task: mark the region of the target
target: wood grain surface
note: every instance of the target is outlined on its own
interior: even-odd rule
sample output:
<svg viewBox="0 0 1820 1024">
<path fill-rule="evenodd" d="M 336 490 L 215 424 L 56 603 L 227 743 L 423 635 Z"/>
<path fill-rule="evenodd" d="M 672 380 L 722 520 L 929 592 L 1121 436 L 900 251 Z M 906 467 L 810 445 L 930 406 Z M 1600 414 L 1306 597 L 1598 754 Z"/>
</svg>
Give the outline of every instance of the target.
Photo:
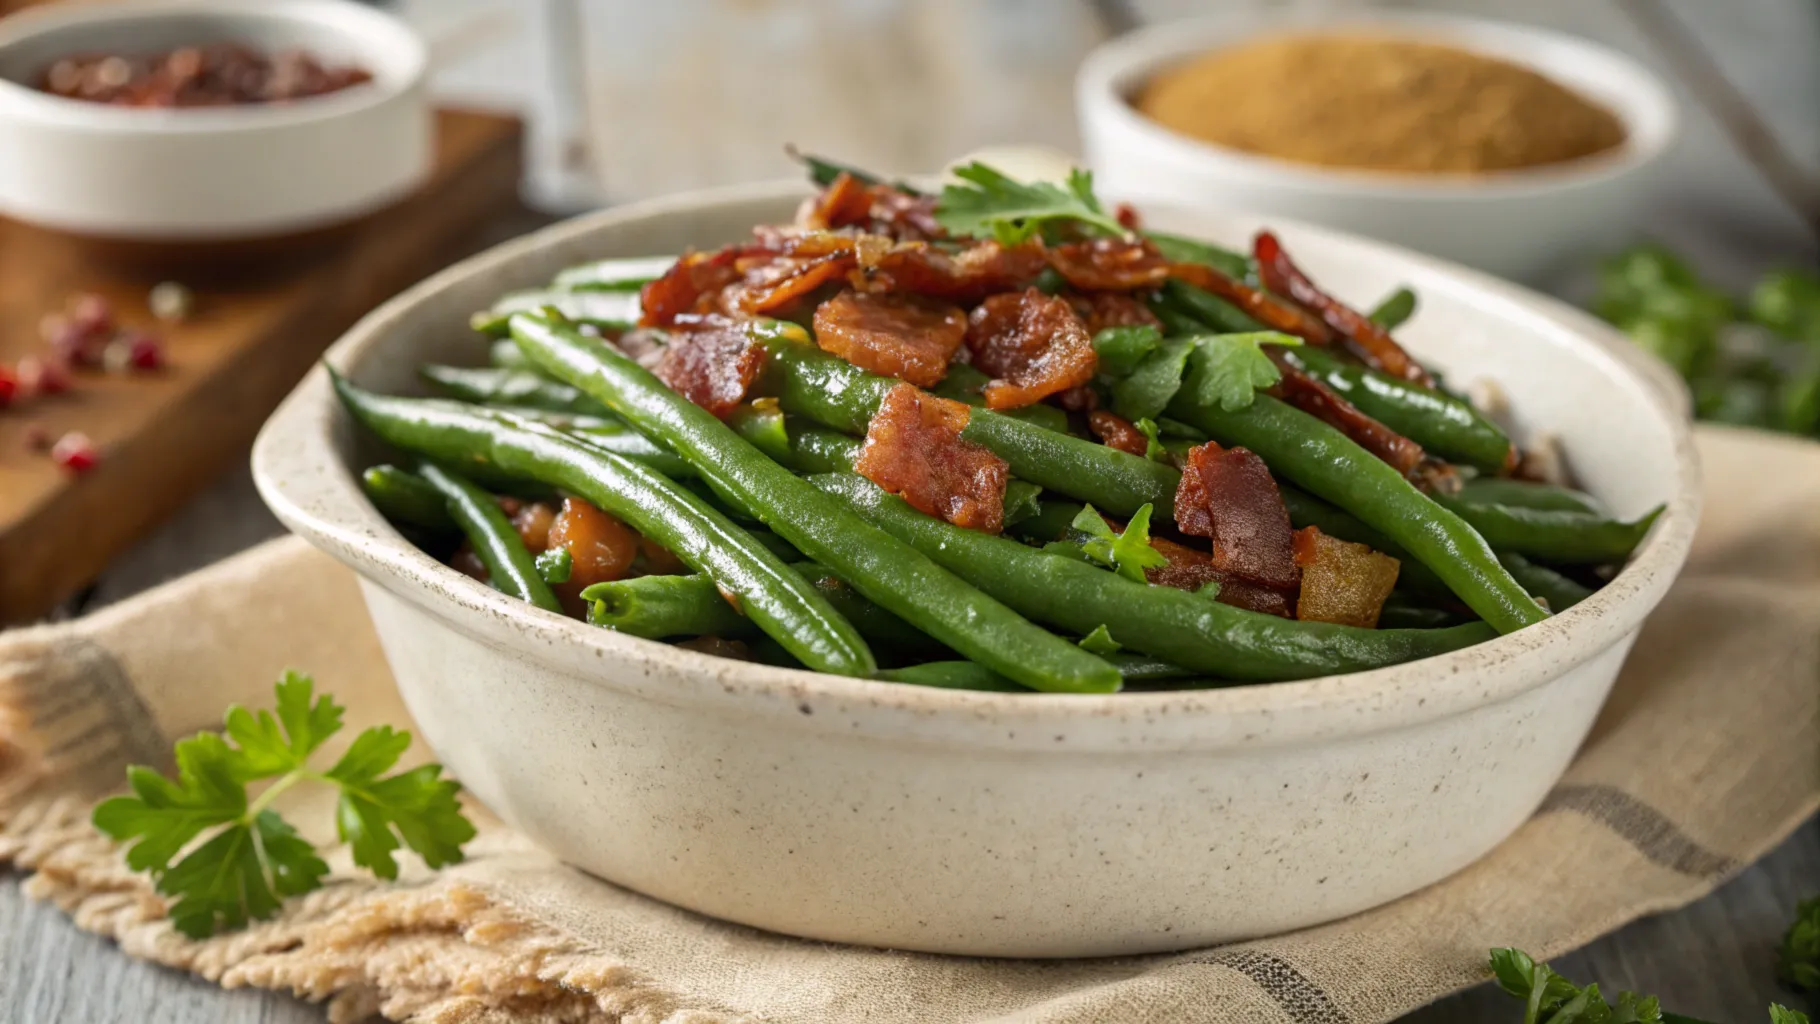
<svg viewBox="0 0 1820 1024">
<path fill-rule="evenodd" d="M 146 374 L 83 373 L 71 393 L 21 404 L 0 416 L 0 624 L 31 619 L 90 581 L 130 542 L 171 513 L 222 470 L 325 347 L 372 306 L 447 263 L 452 249 L 515 205 L 521 172 L 521 124 L 511 117 L 445 110 L 438 118 L 438 163 L 431 179 L 417 195 L 359 225 L 344 242 L 300 267 L 233 287 L 197 288 L 196 316 L 170 328 L 154 323 L 146 306 L 147 284 L 97 267 L 91 248 L 0 220 L 0 364 L 43 349 L 38 323 L 76 293 L 96 293 L 109 300 L 124 324 L 154 329 L 168 344 L 169 367 Z M 69 430 L 82 430 L 101 447 L 101 463 L 91 472 L 74 477 L 28 446 L 27 431 L 37 429 L 54 438 Z"/>
</svg>

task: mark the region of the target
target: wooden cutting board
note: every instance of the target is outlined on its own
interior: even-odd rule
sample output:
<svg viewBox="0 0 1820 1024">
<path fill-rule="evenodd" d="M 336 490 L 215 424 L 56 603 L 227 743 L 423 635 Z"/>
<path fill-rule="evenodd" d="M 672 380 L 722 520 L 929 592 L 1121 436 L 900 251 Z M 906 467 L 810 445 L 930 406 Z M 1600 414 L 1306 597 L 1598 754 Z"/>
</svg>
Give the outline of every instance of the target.
<svg viewBox="0 0 1820 1024">
<path fill-rule="evenodd" d="M 481 227 L 514 209 L 522 172 L 522 125 L 515 119 L 467 111 L 444 111 L 438 114 L 438 162 L 432 178 L 419 194 L 367 221 L 331 253 L 259 283 L 219 289 L 198 287 L 194 315 L 178 326 L 159 325 L 147 309 L 147 283 L 99 270 L 78 248 L 0 218 L 0 364 L 43 350 L 38 327 L 43 314 L 61 310 L 71 294 L 91 292 L 108 298 L 123 325 L 151 328 L 165 339 L 169 366 L 148 374 L 82 373 L 73 392 L 0 409 L 0 626 L 40 617 L 97 576 L 109 561 L 235 460 L 243 459 L 262 421 L 332 341 L 369 309 L 468 251 Z M 72 476 L 27 443 L 33 424 L 54 438 L 71 429 L 85 432 L 100 448 L 100 463 L 89 472 Z"/>
</svg>

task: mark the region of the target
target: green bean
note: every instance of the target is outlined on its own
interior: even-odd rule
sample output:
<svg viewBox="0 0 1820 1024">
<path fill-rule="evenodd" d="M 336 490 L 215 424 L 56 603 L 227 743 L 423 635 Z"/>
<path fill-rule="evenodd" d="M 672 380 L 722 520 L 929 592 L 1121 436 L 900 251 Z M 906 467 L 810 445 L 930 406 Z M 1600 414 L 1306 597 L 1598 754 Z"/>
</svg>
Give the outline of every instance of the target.
<svg viewBox="0 0 1820 1024">
<path fill-rule="evenodd" d="M 1168 308 L 1205 325 L 1205 330 L 1197 333 L 1245 333 L 1263 331 L 1267 328 L 1231 303 L 1209 292 L 1184 282 L 1172 279 L 1166 282 L 1161 291 L 1161 298 Z"/>
<path fill-rule="evenodd" d="M 558 273 L 552 283 L 555 288 L 579 291 L 639 292 L 644 285 L 665 273 L 676 261 L 675 257 L 665 256 L 635 259 L 619 258 L 601 260 L 568 267 Z"/>
<path fill-rule="evenodd" d="M 1458 494 L 1461 500 L 1479 504 L 1491 504 L 1545 510 L 1580 512 L 1602 516 L 1607 513 L 1603 504 L 1589 494 L 1562 486 L 1498 477 L 1479 477 L 1464 482 Z"/>
<path fill-rule="evenodd" d="M 1076 635 L 1087 635 L 1102 626 L 1124 647 L 1188 669 L 1234 679 L 1283 680 L 1362 670 L 1452 651 L 1487 639 L 1496 634 L 1482 623 L 1443 631 L 1370 630 L 1315 622 L 1300 622 L 1235 608 L 1186 591 L 1139 583 L 1064 556 L 1047 553 L 1012 540 L 961 528 L 922 514 L 857 475 L 827 474 L 809 478 L 814 485 L 841 499 L 882 528 L 1028 616 Z"/>
<path fill-rule="evenodd" d="M 487 570 L 490 582 L 498 590 L 549 611 L 562 613 L 563 608 L 538 571 L 533 557 L 493 496 L 457 475 L 427 460 L 419 469 L 420 478 L 443 495 L 448 514 L 461 528 L 473 550 Z"/>
<path fill-rule="evenodd" d="M 419 368 L 420 375 L 447 396 L 474 403 L 516 406 L 577 415 L 610 418 L 613 414 L 605 407 L 577 389 L 530 371 L 492 368 L 471 368 L 429 364 Z"/>
<path fill-rule="evenodd" d="M 1196 674 L 1167 661 L 1144 655 L 1121 652 L 1102 656 L 1118 669 L 1124 682 L 1128 685 L 1139 683 L 1170 682 L 1191 678 Z"/>
<path fill-rule="evenodd" d="M 1264 459 L 1275 474 L 1348 512 L 1401 545 L 1446 582 L 1453 593 L 1501 632 L 1510 632 L 1546 619 L 1547 615 L 1498 562 L 1490 544 L 1461 517 L 1420 492 L 1396 470 L 1358 446 L 1337 429 L 1268 395 L 1258 394 L 1250 405 L 1237 411 L 1196 403 L 1189 397 L 1200 389 L 1185 386 L 1169 411 L 1175 417 L 1205 430 L 1222 444 L 1246 447 Z"/>
<path fill-rule="evenodd" d="M 999 674 L 970 661 L 944 661 L 926 663 L 882 671 L 879 678 L 895 682 L 949 689 L 972 690 L 992 692 L 1030 692 L 1023 687 Z"/>
<path fill-rule="evenodd" d="M 945 378 L 930 392 L 942 397 L 961 402 L 975 408 L 984 408 L 983 388 L 991 377 L 971 365 L 957 363 L 950 366 Z M 1067 414 L 1060 408 L 1040 403 L 1000 413 L 1044 428 L 1066 434 L 1071 432 Z"/>
<path fill-rule="evenodd" d="M 518 347 L 508 336 L 492 342 L 489 347 L 489 362 L 493 367 L 501 369 L 534 371 L 534 369 Z"/>
<path fill-rule="evenodd" d="M 1160 298 L 1153 298 L 1148 303 L 1150 310 L 1162 324 L 1164 333 L 1166 337 L 1198 335 L 1207 333 L 1208 327 L 1189 314 L 1180 311 L 1173 305 L 1164 301 Z"/>
<path fill-rule="evenodd" d="M 1550 609 L 1556 613 L 1564 611 L 1591 596 L 1594 591 L 1550 568 L 1532 563 L 1520 555 L 1509 552 L 1499 552 L 1500 561 L 1518 582 L 1533 595 L 1546 601 Z"/>
<path fill-rule="evenodd" d="M 1401 287 L 1382 300 L 1368 315 L 1371 320 L 1387 331 L 1395 330 L 1413 317 L 1417 307 L 1417 295 L 1408 287 Z"/>
<path fill-rule="evenodd" d="M 395 523 L 411 525 L 445 534 L 458 528 L 449 513 L 443 493 L 416 474 L 389 464 L 381 464 L 369 468 L 361 476 L 362 489 L 376 508 L 389 520 Z"/>
<path fill-rule="evenodd" d="M 581 597 L 590 602 L 589 623 L 650 640 L 709 635 L 730 639 L 746 639 L 762 634 L 756 623 L 737 610 L 706 575 L 652 575 L 595 584 L 582 591 Z"/>
<path fill-rule="evenodd" d="M 1458 625 L 1464 620 L 1457 612 L 1427 604 L 1414 595 L 1400 589 L 1393 591 L 1380 610 L 1378 625 L 1380 629 L 1403 628 L 1436 629 Z"/>
<path fill-rule="evenodd" d="M 504 337 L 508 330 L 507 322 L 513 313 L 554 308 L 567 319 L 602 331 L 621 332 L 632 328 L 641 316 L 637 293 L 552 289 L 524 291 L 508 294 L 486 311 L 474 314 L 470 319 L 471 328 L 490 337 Z"/>
<path fill-rule="evenodd" d="M 1554 564 L 1585 565 L 1620 563 L 1626 560 L 1663 510 L 1660 506 L 1635 521 L 1625 522 L 1586 512 L 1478 503 L 1439 493 L 1433 499 L 1468 523 L 1495 549 Z"/>
<path fill-rule="evenodd" d="M 1168 260 L 1175 262 L 1199 263 L 1211 266 L 1228 276 L 1242 280 L 1251 274 L 1252 267 L 1250 259 L 1243 254 L 1191 238 L 1162 232 L 1148 231 L 1145 235 Z"/>
<path fill-rule="evenodd" d="M 379 396 L 355 388 L 337 375 L 332 379 L 344 405 L 377 436 L 395 446 L 458 466 L 483 464 L 569 490 L 619 518 L 740 599 L 746 614 L 811 668 L 835 674 L 870 675 L 877 666 L 859 633 L 810 585 L 741 529 L 676 483 L 637 462 L 589 446 L 542 423 L 454 402 Z"/>
<path fill-rule="evenodd" d="M 721 493 L 734 498 L 809 557 L 831 569 L 862 594 L 967 657 L 1033 689 L 1106 693 L 1118 687 L 1118 673 L 1104 662 L 1037 627 L 875 527 L 762 454 L 721 421 L 663 385 L 654 375 L 612 347 L 544 316 L 522 314 L 512 318 L 512 334 L 540 369 L 588 392 L 648 436 L 683 455 Z M 1060 437 L 1023 424 L 1030 431 Z"/>
<path fill-rule="evenodd" d="M 1331 352 L 1310 345 L 1278 349 L 1282 358 L 1333 389 L 1371 417 L 1438 456 L 1495 474 L 1506 470 L 1514 449 L 1506 434 L 1463 399 L 1345 361 Z"/>
<path fill-rule="evenodd" d="M 1170 516 L 1178 473 L 1171 467 L 1080 438 L 1050 430 L 986 410 L 974 410 L 961 436 L 986 448 L 1007 462 L 1012 475 L 1051 491 L 1092 502 L 1099 510 L 1126 517 L 1148 502 L 1160 518 Z M 774 322 L 753 323 L 753 336 L 769 353 L 766 387 L 777 396 L 784 410 L 849 434 L 863 434 L 886 394 L 900 382 L 869 373 L 815 348 L 798 328 Z"/>
</svg>

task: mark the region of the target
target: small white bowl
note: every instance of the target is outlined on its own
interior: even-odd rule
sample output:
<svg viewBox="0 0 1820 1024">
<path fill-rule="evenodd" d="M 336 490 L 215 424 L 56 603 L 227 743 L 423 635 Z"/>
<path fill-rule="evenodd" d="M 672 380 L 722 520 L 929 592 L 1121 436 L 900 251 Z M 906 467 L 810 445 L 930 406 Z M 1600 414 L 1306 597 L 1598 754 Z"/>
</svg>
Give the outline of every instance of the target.
<svg viewBox="0 0 1820 1024">
<path fill-rule="evenodd" d="M 1319 281 L 1356 302 L 1405 282 L 1421 295 L 1421 311 L 1398 335 L 1455 383 L 1495 378 L 1514 406 L 1519 434 L 1553 433 L 1595 494 L 1625 517 L 1668 506 L 1623 573 L 1585 602 L 1542 623 L 1459 653 L 1352 675 L 1225 689 L 1088 696 L 961 692 L 837 677 L 717 658 L 592 627 L 507 597 L 443 565 L 406 541 L 362 496 L 357 474 L 384 455 L 335 401 L 325 372 L 314 371 L 270 419 L 256 443 L 252 467 L 263 498 L 286 525 L 356 571 L 396 680 L 418 726 L 451 771 L 489 808 L 567 862 L 658 899 L 748 925 L 825 940 L 968 955 L 1062 957 L 1128 954 L 1206 945 L 1327 922 L 1397 898 L 1461 869 L 1502 841 L 1536 809 L 1584 739 L 1640 626 L 1684 563 L 1698 515 L 1700 481 L 1683 408 L 1647 355 L 1585 314 L 1488 277 L 1386 246 L 1272 218 L 1289 248 Z M 465 326 L 470 312 L 586 259 L 671 253 L 749 238 L 752 225 L 788 219 L 807 190 L 790 183 L 649 201 L 591 215 L 507 244 L 429 279 L 368 316 L 332 349 L 327 360 L 364 388 L 417 391 L 421 362 L 484 362 L 486 346 Z M 1154 204 L 1143 211 L 1155 226 L 1234 244 L 1250 238 L 1261 218 Z"/>
<path fill-rule="evenodd" d="M 0 214 L 53 231 L 128 242 L 208 242 L 267 237 L 314 231 L 357 219 L 408 195 L 424 181 L 432 165 L 432 120 L 425 90 L 427 48 L 409 28 L 384 13 L 348 0 L 139 0 L 42 6 L 0 20 Z M 77 52 L 149 52 L 219 40 L 240 40 L 267 52 L 297 46 L 327 61 L 356 64 L 373 74 L 373 83 L 292 103 L 197 109 L 132 109 L 63 98 L 36 90 L 32 83 L 53 61 Z"/>
<path fill-rule="evenodd" d="M 1100 46 L 1088 56 L 1077 76 L 1077 104 L 1085 155 L 1101 188 L 1111 192 L 1231 207 L 1314 222 L 1402 245 L 1515 280 L 1537 282 L 1559 274 L 1577 260 L 1629 236 L 1647 199 L 1652 173 L 1678 133 L 1678 111 L 1669 91 L 1651 72 L 1621 54 L 1581 39 L 1542 29 L 1463 17 L 1391 12 L 1345 15 L 1251 11 L 1156 25 Z M 1177 133 L 1142 115 L 1130 102 L 1141 85 L 1164 67 L 1259 36 L 1296 31 L 1359 32 L 1440 43 L 1493 56 L 1530 68 L 1609 108 L 1624 125 L 1628 140 L 1619 150 L 1573 162 L 1476 176 L 1417 175 L 1313 166 L 1215 145 Z"/>
</svg>

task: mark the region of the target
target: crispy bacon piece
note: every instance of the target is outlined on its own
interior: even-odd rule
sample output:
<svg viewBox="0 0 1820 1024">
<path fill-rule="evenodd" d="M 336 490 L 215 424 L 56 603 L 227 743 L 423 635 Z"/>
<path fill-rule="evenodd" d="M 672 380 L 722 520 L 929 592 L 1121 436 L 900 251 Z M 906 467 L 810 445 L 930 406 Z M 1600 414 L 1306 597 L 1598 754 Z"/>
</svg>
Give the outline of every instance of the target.
<svg viewBox="0 0 1820 1024">
<path fill-rule="evenodd" d="M 1297 336 L 1312 344 L 1325 345 L 1332 343 L 1333 333 L 1324 322 L 1301 308 L 1268 293 L 1251 287 L 1209 266 L 1192 263 L 1175 263 L 1170 265 L 1170 276 L 1224 298 L 1268 328 Z"/>
<path fill-rule="evenodd" d="M 1088 424 L 1093 433 L 1107 446 L 1140 457 L 1145 456 L 1148 450 L 1148 437 L 1129 421 L 1108 410 L 1095 409 L 1088 413 Z"/>
<path fill-rule="evenodd" d="M 799 226 L 813 230 L 856 228 L 866 233 L 884 235 L 898 241 L 925 240 L 945 237 L 946 232 L 934 218 L 935 195 L 912 195 L 888 184 L 865 185 L 848 173 L 841 173 L 822 193 L 806 202 L 797 219 Z"/>
<path fill-rule="evenodd" d="M 1289 515 L 1276 484 L 1263 460 L 1245 448 L 1225 449 L 1211 442 L 1189 450 L 1175 500 L 1175 520 L 1182 533 L 1211 539 L 1213 567 L 1239 579 L 1278 590 L 1291 591 L 1298 585 L 1300 573 L 1294 561 L 1292 546 L 1293 530 Z"/>
<path fill-rule="evenodd" d="M 910 383 L 899 384 L 889 393 L 872 420 L 854 470 L 919 510 L 963 527 L 996 534 L 1002 529 L 1004 495 L 1009 472 L 1006 462 L 984 448 L 960 437 L 970 417 L 969 406 L 925 393 Z"/>
<path fill-rule="evenodd" d="M 1406 476 L 1413 476 L 1418 468 L 1424 465 L 1426 454 L 1420 446 L 1367 415 L 1325 383 L 1307 374 L 1280 357 L 1273 357 L 1281 372 L 1281 379 L 1272 390 L 1278 397 L 1341 431 L 1352 440 Z"/>
<path fill-rule="evenodd" d="M 1025 287 L 1046 267 L 1042 248 L 1032 242 L 1008 247 L 994 241 L 979 241 L 951 255 L 922 243 L 903 243 L 881 248 L 874 254 L 868 252 L 863 239 L 860 246 L 861 268 L 898 290 L 921 294 L 963 305 L 972 305 L 992 295 Z"/>
<path fill-rule="evenodd" d="M 1052 394 L 1087 385 L 1097 372 L 1097 360 L 1088 331 L 1066 301 L 1031 288 L 1018 292 L 998 294 L 986 299 L 970 316 L 966 340 L 974 365 L 993 376 L 982 392 L 988 409 L 1001 410 L 1028 406 Z"/>
<path fill-rule="evenodd" d="M 832 252 L 824 255 L 801 258 L 784 258 L 760 265 L 747 271 L 742 282 L 733 288 L 726 304 L 729 310 L 751 315 L 765 315 L 784 310 L 826 285 L 842 281 L 857 265 L 857 258 L 852 252 Z"/>
<path fill-rule="evenodd" d="M 765 357 L 764 349 L 749 338 L 742 325 L 723 316 L 690 314 L 679 318 L 654 372 L 666 385 L 719 418 L 725 418 L 741 401 L 763 370 Z"/>
<path fill-rule="evenodd" d="M 967 316 L 960 308 L 915 296 L 896 293 L 873 294 L 847 290 L 822 303 L 815 312 L 813 324 L 816 341 L 821 348 L 861 368 L 884 375 L 896 377 L 923 388 L 933 387 L 946 375 L 948 363 L 963 342 L 967 328 Z"/>
<path fill-rule="evenodd" d="M 1318 314 L 1323 322 L 1345 341 L 1346 346 L 1372 368 L 1432 388 L 1433 380 L 1423 367 L 1403 350 L 1387 331 L 1364 315 L 1340 302 L 1319 289 L 1291 259 L 1272 232 L 1262 231 L 1254 239 L 1254 254 L 1260 278 L 1268 289 L 1291 299 Z"/>
<path fill-rule="evenodd" d="M 1161 327 L 1161 322 L 1144 303 L 1127 293 L 1114 291 L 1064 292 L 1066 299 L 1088 328 L 1090 334 L 1096 335 L 1102 330 L 1112 327 L 1143 326 Z"/>
<path fill-rule="evenodd" d="M 712 253 L 689 252 L 685 254 L 660 277 L 646 284 L 641 291 L 641 326 L 664 326 L 675 322 L 677 317 L 686 314 L 711 312 L 716 308 L 722 291 L 740 280 L 742 275 L 736 264 L 742 254 L 741 246 L 729 246 Z"/>
<path fill-rule="evenodd" d="M 1216 569 L 1209 553 L 1159 537 L 1151 537 L 1152 547 L 1170 560 L 1167 565 L 1146 569 L 1146 578 L 1151 584 L 1192 591 L 1197 590 L 1210 581 L 1221 586 L 1215 600 L 1240 608 L 1287 618 L 1295 617 L 1288 592 L 1251 583 Z"/>
<path fill-rule="evenodd" d="M 580 598 L 580 591 L 594 584 L 623 578 L 632 567 L 640 546 L 640 538 L 618 519 L 583 499 L 571 497 L 563 500 L 561 511 L 556 514 L 548 530 L 547 541 L 550 548 L 563 548 L 570 553 L 572 565 L 570 579 L 552 588 L 566 611 L 572 616 L 586 616 L 586 602 Z"/>
<path fill-rule="evenodd" d="M 807 219 L 810 227 L 830 229 L 860 224 L 868 218 L 873 204 L 873 190 L 848 172 L 841 172 L 814 201 Z"/>
<path fill-rule="evenodd" d="M 1364 545 L 1328 536 L 1312 525 L 1296 532 L 1294 540 L 1295 561 L 1302 570 L 1302 585 L 1297 601 L 1297 618 L 1306 621 L 1320 621 L 1375 629 L 1384 603 L 1395 584 L 1401 567 L 1398 560 Z"/>
<path fill-rule="evenodd" d="M 1054 396 L 1057 405 L 1069 412 L 1090 413 L 1099 407 L 1099 395 L 1092 387 L 1079 386 L 1060 392 Z"/>
<path fill-rule="evenodd" d="M 1046 250 L 1047 262 L 1073 286 L 1085 290 L 1103 290 L 1126 291 L 1157 288 L 1170 276 L 1170 263 L 1152 243 L 1144 239 L 1097 238 L 1091 240 L 1060 245 Z"/>
</svg>

